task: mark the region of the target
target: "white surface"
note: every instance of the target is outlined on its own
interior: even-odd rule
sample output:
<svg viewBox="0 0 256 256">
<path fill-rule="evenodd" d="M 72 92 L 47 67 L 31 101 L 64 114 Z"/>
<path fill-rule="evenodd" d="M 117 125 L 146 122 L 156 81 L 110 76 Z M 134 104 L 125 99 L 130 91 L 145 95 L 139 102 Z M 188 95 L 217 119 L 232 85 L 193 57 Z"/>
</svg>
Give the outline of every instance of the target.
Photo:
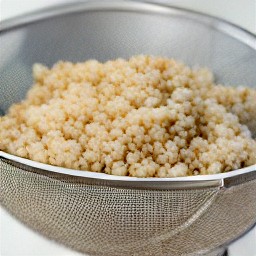
<svg viewBox="0 0 256 256">
<path fill-rule="evenodd" d="M 26 227 L 3 209 L 1 207 L 0 211 L 1 217 L 0 225 L 1 229 L 0 238 L 0 244 L 1 248 L 0 253 L 1 256 L 79 256 L 84 255 L 58 245 L 54 242 L 44 238 L 30 229 Z"/>
<path fill-rule="evenodd" d="M 84 254 L 77 253 L 43 237 L 22 224 L 0 207 L 0 214 L 1 218 L 0 223 L 0 255 L 5 256 L 79 256 Z M 172 5 L 178 6 L 200 11 L 226 19 L 245 28 L 254 33 L 256 33 L 256 0 L 201 0 L 171 0 L 167 1 L 161 0 L 157 2 L 167 2 Z M 44 7 L 62 2 L 70 2 L 70 0 L 4 0 L 0 0 L 0 19 L 4 19 L 18 15 Z M 229 256 L 256 256 L 256 227 L 251 232 L 231 245 L 229 249 Z"/>
</svg>

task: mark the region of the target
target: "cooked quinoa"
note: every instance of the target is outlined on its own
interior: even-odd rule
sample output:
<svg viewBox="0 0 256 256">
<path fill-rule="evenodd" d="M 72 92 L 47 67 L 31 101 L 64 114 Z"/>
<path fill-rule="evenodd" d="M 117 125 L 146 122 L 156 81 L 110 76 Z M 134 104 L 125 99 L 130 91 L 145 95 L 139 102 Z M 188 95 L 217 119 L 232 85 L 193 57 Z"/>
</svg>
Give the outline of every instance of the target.
<svg viewBox="0 0 256 256">
<path fill-rule="evenodd" d="M 33 68 L 34 84 L 29 91 L 25 100 L 10 107 L 7 115 L 0 118 L 0 150 L 22 157 L 53 165 L 76 169 L 110 174 L 143 177 L 172 177 L 203 174 L 214 174 L 256 164 L 256 142 L 252 137 L 252 133 L 256 126 L 256 90 L 244 87 L 234 88 L 214 84 L 212 72 L 204 68 L 192 69 L 172 59 L 149 56 L 135 56 L 128 60 L 120 59 L 103 63 L 93 60 L 82 63 L 59 62 L 50 69 L 40 64 L 35 64 Z"/>
</svg>

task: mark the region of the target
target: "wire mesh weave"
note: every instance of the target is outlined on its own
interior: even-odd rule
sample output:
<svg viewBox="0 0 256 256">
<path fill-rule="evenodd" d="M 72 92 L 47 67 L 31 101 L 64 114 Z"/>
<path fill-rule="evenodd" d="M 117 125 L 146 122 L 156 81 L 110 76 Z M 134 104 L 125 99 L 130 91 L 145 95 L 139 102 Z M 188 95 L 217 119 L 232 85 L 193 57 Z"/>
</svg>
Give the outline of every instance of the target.
<svg viewBox="0 0 256 256">
<path fill-rule="evenodd" d="M 27 167 L 2 159 L 0 163 L 1 177 L 1 202 L 10 212 L 34 229 L 52 239 L 56 240 L 80 251 L 94 255 L 195 255 L 207 253 L 233 240 L 243 233 L 256 222 L 256 179 L 227 189 L 209 188 L 203 189 L 157 190 L 129 189 L 88 184 L 82 179 L 48 172 Z"/>
<path fill-rule="evenodd" d="M 173 256 L 212 255 L 218 255 L 223 251 L 219 247 L 225 245 L 242 234 L 256 222 L 256 176 L 247 182 L 224 189 L 217 188 L 165 190 L 132 189 L 87 183 L 86 179 L 52 173 L 28 167 L 0 158 L 1 204 L 19 219 L 42 234 L 77 250 L 94 255 L 114 256 L 131 255 L 169 255 Z M 138 54 L 150 54 L 178 58 L 189 64 L 209 67 L 217 76 L 217 81 L 229 84 L 245 84 L 254 87 L 256 79 L 256 51 L 233 37 L 214 26 L 214 21 L 206 22 L 206 17 L 200 21 L 200 16 L 189 16 L 187 12 L 162 12 L 155 8 L 148 12 L 147 5 L 138 7 L 134 2 L 131 7 L 104 11 L 83 11 L 85 4 L 81 5 L 76 12 L 53 17 L 1 32 L 0 72 L 1 76 L 0 114 L 4 114 L 10 105 L 22 99 L 32 83 L 31 68 L 36 61 L 50 66 L 58 60 L 81 61 L 93 58 L 101 61 Z"/>
</svg>

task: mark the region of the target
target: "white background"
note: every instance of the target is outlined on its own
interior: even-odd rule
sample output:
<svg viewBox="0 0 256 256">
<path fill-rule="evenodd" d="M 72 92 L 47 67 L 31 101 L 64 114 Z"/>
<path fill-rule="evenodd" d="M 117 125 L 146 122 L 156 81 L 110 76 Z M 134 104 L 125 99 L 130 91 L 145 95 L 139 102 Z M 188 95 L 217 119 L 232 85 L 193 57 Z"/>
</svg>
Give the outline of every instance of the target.
<svg viewBox="0 0 256 256">
<path fill-rule="evenodd" d="M 0 256 L 78 256 L 83 254 L 81 254 L 70 250 L 43 237 L 29 229 L 7 213 L 4 209 L 0 208 L 0 214 L 1 218 L 0 223 Z M 232 22 L 256 34 L 256 0 L 183 0 L 161 0 L 157 2 L 169 3 L 169 4 L 199 11 L 220 17 Z M 34 10 L 63 2 L 73 2 L 69 0 L 0 0 L 0 18 L 1 20 L 16 16 Z M 256 228 L 255 228 L 245 236 L 234 243 L 229 248 L 229 256 L 256 256 Z"/>
</svg>

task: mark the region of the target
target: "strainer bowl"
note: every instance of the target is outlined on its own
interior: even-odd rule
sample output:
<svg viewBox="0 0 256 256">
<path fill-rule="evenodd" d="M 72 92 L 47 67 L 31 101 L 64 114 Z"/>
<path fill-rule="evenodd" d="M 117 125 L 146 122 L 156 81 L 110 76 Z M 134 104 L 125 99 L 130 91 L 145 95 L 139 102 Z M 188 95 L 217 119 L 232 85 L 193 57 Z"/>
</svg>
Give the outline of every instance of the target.
<svg viewBox="0 0 256 256">
<path fill-rule="evenodd" d="M 256 165 L 226 173 L 215 175 L 175 178 L 143 178 L 121 177 L 85 171 L 77 171 L 35 162 L 8 154 L 0 151 L 1 203 L 9 212 L 35 230 L 48 237 L 84 253 L 91 255 L 187 255 L 219 255 L 224 247 L 243 234 L 256 223 Z M 59 60 L 66 60 L 75 62 L 93 59 L 104 61 L 121 57 L 126 58 L 138 54 L 160 55 L 179 59 L 191 65 L 207 66 L 215 73 L 218 82 L 226 84 L 242 84 L 256 87 L 256 40 L 253 35 L 231 24 L 209 16 L 171 7 L 146 3 L 123 1 L 111 2 L 89 2 L 64 5 L 23 16 L 1 23 L 0 38 L 1 42 L 0 63 L 1 84 L 0 89 L 0 113 L 4 114 L 11 104 L 22 100 L 32 83 L 31 68 L 34 63 L 39 62 L 50 66 Z"/>
</svg>

